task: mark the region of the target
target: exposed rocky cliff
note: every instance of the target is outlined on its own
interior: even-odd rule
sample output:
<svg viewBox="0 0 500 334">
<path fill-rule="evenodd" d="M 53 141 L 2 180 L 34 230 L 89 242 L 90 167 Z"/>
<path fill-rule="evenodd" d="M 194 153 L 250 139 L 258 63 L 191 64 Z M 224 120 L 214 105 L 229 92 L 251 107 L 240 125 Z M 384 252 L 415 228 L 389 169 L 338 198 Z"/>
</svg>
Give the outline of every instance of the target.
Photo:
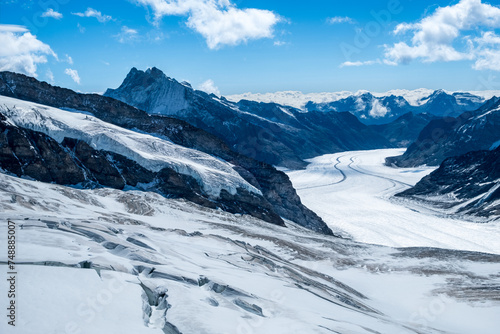
<svg viewBox="0 0 500 334">
<path fill-rule="evenodd" d="M 220 198 L 216 201 L 206 193 L 195 178 L 178 172 L 171 168 L 162 168 L 159 172 L 154 172 L 143 167 L 134 161 L 116 153 L 95 149 L 83 141 L 70 138 L 66 138 L 60 143 L 43 133 L 14 126 L 5 121 L 5 117 L 0 113 L 0 168 L 17 176 L 31 178 L 39 181 L 88 188 L 92 188 L 104 186 L 123 190 L 126 186 L 145 191 L 153 191 L 170 198 L 184 198 L 198 204 L 212 208 L 219 207 L 229 212 L 236 213 L 248 214 L 271 223 L 285 226 L 279 215 L 275 213 L 268 201 L 262 197 L 239 188 L 237 195 L 232 195 L 226 191 L 222 191 Z"/>
<path fill-rule="evenodd" d="M 437 170 L 425 177 L 412 188 L 396 195 L 396 196 L 424 201 L 439 208 L 450 210 L 450 212 L 492 219 L 500 219 L 500 146 L 494 150 L 475 151 L 459 156 L 446 159 Z"/>
</svg>

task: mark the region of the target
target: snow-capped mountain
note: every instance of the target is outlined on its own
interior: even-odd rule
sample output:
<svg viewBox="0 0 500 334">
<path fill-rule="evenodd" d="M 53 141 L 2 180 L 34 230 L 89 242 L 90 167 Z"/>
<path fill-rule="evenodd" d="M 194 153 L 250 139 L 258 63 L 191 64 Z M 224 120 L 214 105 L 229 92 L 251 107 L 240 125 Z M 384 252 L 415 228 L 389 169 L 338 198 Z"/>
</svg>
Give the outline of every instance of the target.
<svg viewBox="0 0 500 334">
<path fill-rule="evenodd" d="M 352 96 L 332 102 L 319 104 L 311 102 L 308 102 L 305 107 L 308 111 L 318 110 L 324 112 L 350 112 L 359 118 L 364 124 L 382 124 L 387 123 L 408 112 L 416 111 L 416 107 L 412 107 L 403 97 L 392 96 L 377 97 L 368 92 L 367 92 L 360 95 Z"/>
<path fill-rule="evenodd" d="M 407 150 L 402 156 L 388 158 L 387 163 L 402 167 L 406 167 L 422 165 L 438 165 L 445 159 L 450 157 L 464 154 L 471 151 L 484 150 L 490 149 L 496 142 L 500 140 L 500 102 L 498 98 L 492 98 L 476 111 L 466 112 L 457 117 L 447 117 L 431 121 L 420 133 L 418 138 Z"/>
<path fill-rule="evenodd" d="M 454 93 L 450 94 L 442 90 L 436 90 L 429 95 L 416 99 L 413 96 L 413 105 L 408 102 L 403 96 L 389 95 L 376 96 L 368 92 L 354 95 L 328 103 L 318 103 L 308 102 L 305 106 L 305 110 L 318 110 L 326 112 L 337 111 L 348 111 L 354 114 L 365 124 L 386 124 L 409 112 L 417 114 L 424 113 L 441 117 L 448 117 L 457 116 L 463 112 L 478 109 L 484 102 L 484 98 L 467 93 Z"/>
<path fill-rule="evenodd" d="M 108 89 L 104 95 L 115 98 L 152 114 L 169 115 L 186 121 L 223 139 L 236 151 L 274 165 L 292 168 L 300 168 L 306 165 L 303 160 L 321 154 L 347 150 L 377 148 L 391 146 L 384 138 L 361 123 L 349 113 L 305 113 L 295 108 L 282 106 L 274 103 L 260 103 L 249 101 L 231 102 L 226 99 L 195 90 L 168 77 L 156 68 L 141 71 L 133 68 L 118 89 Z"/>
<path fill-rule="evenodd" d="M 412 188 L 396 195 L 400 197 L 415 199 L 438 208 L 448 213 L 465 215 L 491 220 L 500 219 L 500 146 L 492 150 L 470 152 L 463 155 L 446 159 L 437 170 L 425 177 Z"/>
<path fill-rule="evenodd" d="M 286 91 L 271 93 L 249 93 L 237 94 L 225 96 L 228 100 L 235 102 L 246 100 L 269 103 L 276 103 L 287 106 L 291 106 L 298 109 L 306 110 L 306 106 L 310 101 L 314 104 L 319 105 L 337 101 L 351 97 L 357 97 L 369 93 L 375 97 L 379 98 L 392 96 L 404 98 L 411 106 L 417 107 L 426 103 L 428 99 L 436 90 L 420 88 L 422 89 L 411 90 L 397 89 L 388 91 L 384 93 L 370 92 L 362 90 L 355 92 L 346 91 L 336 92 L 310 93 L 303 93 L 299 91 Z M 500 96 L 500 91 L 490 90 L 484 91 L 458 92 L 444 91 L 446 94 L 453 95 L 462 103 L 468 103 L 468 99 L 480 103 L 490 99 L 494 96 Z"/>
<path fill-rule="evenodd" d="M 0 322 L 0 333 L 80 333 L 274 333 L 279 334 L 302 333 L 467 334 L 472 333 L 495 334 L 499 326 L 498 275 L 500 255 L 425 247 L 393 248 L 364 244 L 314 233 L 289 222 L 286 229 L 266 223 L 253 217 L 236 215 L 199 206 L 189 202 L 166 198 L 154 193 L 108 189 L 82 190 L 17 178 L 0 173 L 0 234 L 7 235 L 7 221 L 15 225 L 18 236 L 16 262 L 19 279 L 16 284 L 18 313 L 15 330 L 4 321 Z M 8 281 L 2 278 L 0 285 L 2 291 L 8 291 Z"/>
<path fill-rule="evenodd" d="M 129 130 L 104 122 L 93 116 L 82 113 L 66 111 L 59 109 L 7 97 L 0 96 L 0 113 L 5 118 L 2 122 L 6 125 L 11 124 L 17 127 L 40 132 L 61 143 L 67 138 L 83 141 L 93 149 L 120 155 L 135 162 L 147 170 L 156 173 L 165 168 L 169 169 L 192 178 L 196 181 L 206 194 L 213 198 L 219 198 L 223 190 L 233 195 L 237 193 L 238 189 L 261 195 L 259 190 L 244 180 L 229 164 L 202 152 L 180 146 L 167 140 Z"/>
<path fill-rule="evenodd" d="M 282 217 L 319 232 L 329 234 L 333 233 L 318 216 L 303 206 L 287 176 L 266 164 L 233 152 L 218 138 L 179 120 L 161 116 L 153 116 L 119 101 L 95 94 L 81 94 L 40 82 L 33 78 L 3 71 L 0 75 L 0 94 L 12 97 L 1 97 L 2 126 L 4 130 L 2 140 L 2 168 L 16 175 L 28 177 L 42 181 L 93 187 L 99 185 L 121 189 L 125 187 L 157 192 L 168 197 L 184 198 L 210 208 L 219 208 L 234 213 L 249 214 L 272 223 L 283 225 Z"/>
</svg>

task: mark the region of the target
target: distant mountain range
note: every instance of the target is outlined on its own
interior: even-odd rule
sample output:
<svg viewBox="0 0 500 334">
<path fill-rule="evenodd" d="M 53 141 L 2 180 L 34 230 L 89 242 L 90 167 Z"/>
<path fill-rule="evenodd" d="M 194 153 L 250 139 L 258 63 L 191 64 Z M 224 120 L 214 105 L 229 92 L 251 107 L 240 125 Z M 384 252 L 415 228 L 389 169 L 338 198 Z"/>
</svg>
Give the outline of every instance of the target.
<svg viewBox="0 0 500 334">
<path fill-rule="evenodd" d="M 248 214 L 276 225 L 285 225 L 282 217 L 317 232 L 331 235 L 332 232 L 320 218 L 302 204 L 287 176 L 269 165 L 234 152 L 218 138 L 181 120 L 163 116 L 154 116 L 114 99 L 95 94 L 80 94 L 70 90 L 53 86 L 24 75 L 10 72 L 0 72 L 0 154 L 0 170 L 18 176 L 48 182 L 87 188 L 104 186 L 119 189 L 133 189 L 141 191 L 153 191 L 167 197 L 182 198 L 210 208 L 218 208 L 233 213 Z"/>
<path fill-rule="evenodd" d="M 387 164 L 402 167 L 412 167 L 422 165 L 438 165 L 447 158 L 464 154 L 471 151 L 485 150 L 489 150 L 500 141 L 500 100 L 497 98 L 493 98 L 488 101 L 480 108 L 474 111 L 461 113 L 458 117 L 449 117 L 432 120 L 428 125 L 423 128 L 416 141 L 412 144 L 402 156 L 387 158 Z"/>
<path fill-rule="evenodd" d="M 118 89 L 108 89 L 103 95 L 117 99 L 147 112 L 152 115 L 163 115 L 175 117 L 207 131 L 223 139 L 231 148 L 240 153 L 270 164 L 291 168 L 303 168 L 306 164 L 303 160 L 323 154 L 342 151 L 380 148 L 393 146 L 387 139 L 362 123 L 349 112 L 338 112 L 327 113 L 318 111 L 304 112 L 298 109 L 273 103 L 263 103 L 243 100 L 237 103 L 192 89 L 189 85 L 181 83 L 167 76 L 156 67 L 143 71 L 133 68 Z"/>
<path fill-rule="evenodd" d="M 477 109 L 488 99 L 496 95 L 500 97 L 500 91 L 462 92 L 451 92 L 440 90 L 419 89 L 414 91 L 402 90 L 394 90 L 383 93 L 374 93 L 365 91 L 347 92 L 304 94 L 297 92 L 283 92 L 263 94 L 244 94 L 227 96 L 227 99 L 236 102 L 243 100 L 249 100 L 263 102 L 272 102 L 295 107 L 305 112 L 314 110 L 323 111 L 335 111 L 339 112 L 348 111 L 358 117 L 360 121 L 366 124 L 382 124 L 390 122 L 409 112 L 417 113 L 427 113 L 437 116 L 456 116 L 463 112 Z"/>
</svg>

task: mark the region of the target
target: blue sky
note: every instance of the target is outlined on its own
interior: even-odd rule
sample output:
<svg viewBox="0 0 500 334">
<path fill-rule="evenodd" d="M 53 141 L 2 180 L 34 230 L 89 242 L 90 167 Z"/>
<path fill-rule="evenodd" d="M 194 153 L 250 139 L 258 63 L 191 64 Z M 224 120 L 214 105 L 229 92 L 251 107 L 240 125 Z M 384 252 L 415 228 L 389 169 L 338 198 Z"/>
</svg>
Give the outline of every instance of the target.
<svg viewBox="0 0 500 334">
<path fill-rule="evenodd" d="M 154 65 L 176 80 L 188 80 L 195 88 L 200 87 L 227 95 L 248 92 L 259 93 L 298 89 L 304 93 L 361 89 L 379 92 L 395 89 L 440 88 L 450 90 L 475 90 L 500 89 L 500 3 L 471 0 L 442 1 L 396 0 L 331 1 L 317 0 L 296 2 L 286 1 L 204 0 L 141 0 L 85 1 L 57 0 L 23 1 L 8 0 L 0 2 L 0 69 L 22 72 L 57 85 L 85 92 L 102 92 L 107 88 L 117 88 L 132 66 L 143 70 Z"/>
</svg>

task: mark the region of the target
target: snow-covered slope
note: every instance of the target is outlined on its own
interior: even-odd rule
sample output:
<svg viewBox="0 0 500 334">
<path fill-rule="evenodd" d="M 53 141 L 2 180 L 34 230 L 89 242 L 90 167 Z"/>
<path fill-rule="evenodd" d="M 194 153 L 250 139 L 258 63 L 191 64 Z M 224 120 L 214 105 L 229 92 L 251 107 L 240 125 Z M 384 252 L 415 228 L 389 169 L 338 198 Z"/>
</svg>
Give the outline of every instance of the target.
<svg viewBox="0 0 500 334">
<path fill-rule="evenodd" d="M 17 316 L 15 329 L 4 321 L 0 322 L 0 332 L 6 334 L 71 333 L 277 333 L 431 334 L 495 334 L 500 326 L 498 290 L 500 257 L 496 255 L 430 248 L 400 249 L 360 244 L 350 241 L 316 234 L 292 224 L 285 229 L 248 217 L 208 209 L 180 200 L 167 199 L 152 193 L 108 189 L 80 190 L 16 178 L 0 173 L 0 239 L 4 245 L 8 219 L 16 225 Z M 6 252 L 0 252 L 0 269 L 6 273 Z M 0 291 L 7 291 L 7 279 L 1 279 Z"/>
<path fill-rule="evenodd" d="M 234 170 L 230 164 L 204 153 L 177 145 L 168 140 L 129 130 L 107 123 L 85 113 L 72 112 L 7 97 L 0 95 L 0 111 L 12 124 L 47 134 L 58 142 L 62 142 L 65 137 L 83 140 L 96 149 L 113 152 L 124 156 L 138 163 L 145 168 L 155 172 L 169 166 L 179 173 L 194 177 L 208 194 L 217 197 L 223 189 L 234 195 L 239 188 L 260 194 L 259 190 L 247 182 Z"/>
<path fill-rule="evenodd" d="M 288 173 L 302 200 L 305 204 L 323 218 L 334 232 L 346 231 L 353 239 L 362 242 L 398 247 L 437 247 L 486 252 L 500 253 L 500 221 L 494 221 L 487 224 L 480 224 L 455 217 L 450 217 L 441 211 L 435 210 L 427 204 L 393 198 L 393 195 L 408 189 L 416 184 L 420 179 L 433 171 L 434 167 L 406 168 L 392 168 L 383 165 L 385 157 L 402 152 L 402 148 L 389 150 L 357 151 L 326 155 L 312 159 L 310 165 L 304 171 L 293 171 Z"/>
</svg>

